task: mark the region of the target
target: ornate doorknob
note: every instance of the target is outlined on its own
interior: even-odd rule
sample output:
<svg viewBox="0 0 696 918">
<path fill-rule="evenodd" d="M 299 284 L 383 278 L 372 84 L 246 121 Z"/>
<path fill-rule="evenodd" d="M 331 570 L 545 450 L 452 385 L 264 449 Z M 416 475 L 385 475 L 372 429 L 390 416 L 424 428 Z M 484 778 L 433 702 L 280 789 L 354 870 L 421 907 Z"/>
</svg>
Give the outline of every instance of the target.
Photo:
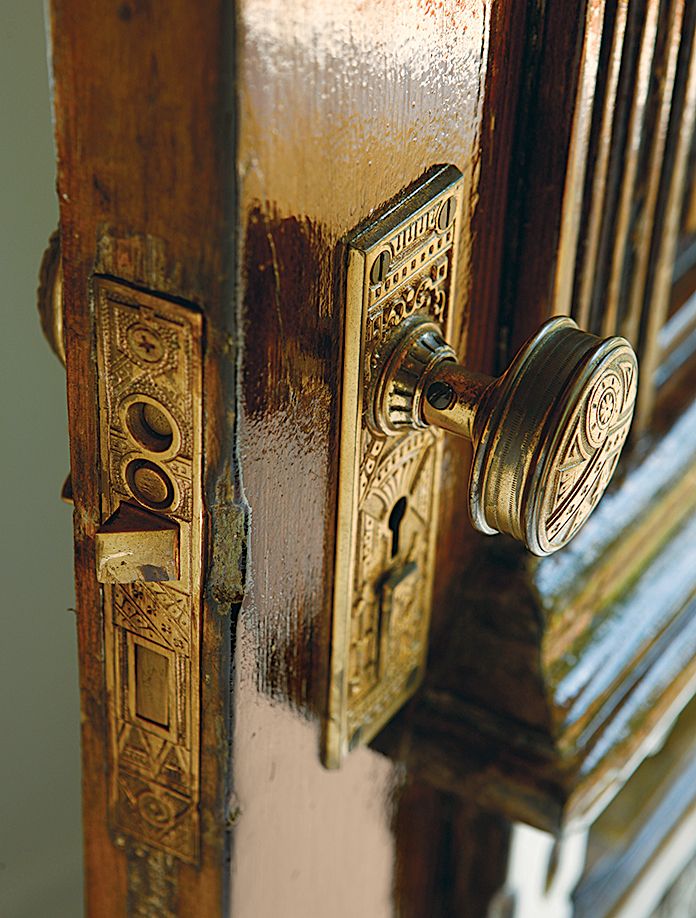
<svg viewBox="0 0 696 918">
<path fill-rule="evenodd" d="M 629 429 L 636 397 L 637 361 L 631 345 L 622 337 L 599 338 L 582 330 L 569 318 L 554 318 L 545 323 L 517 353 L 506 371 L 497 379 L 470 372 L 457 362 L 453 349 L 445 342 L 438 325 L 419 316 L 402 324 L 386 346 L 370 397 L 371 424 L 385 435 L 433 425 L 470 439 L 474 447 L 469 484 L 469 510 L 474 527 L 487 534 L 506 532 L 521 541 L 536 555 L 548 555 L 568 543 L 593 511 L 612 476 Z"/>
<path fill-rule="evenodd" d="M 39 285 L 37 293 L 37 303 L 43 332 L 51 348 L 64 366 L 66 362 L 63 323 L 62 282 L 62 267 L 59 229 L 52 233 L 42 258 L 39 275 Z"/>
</svg>

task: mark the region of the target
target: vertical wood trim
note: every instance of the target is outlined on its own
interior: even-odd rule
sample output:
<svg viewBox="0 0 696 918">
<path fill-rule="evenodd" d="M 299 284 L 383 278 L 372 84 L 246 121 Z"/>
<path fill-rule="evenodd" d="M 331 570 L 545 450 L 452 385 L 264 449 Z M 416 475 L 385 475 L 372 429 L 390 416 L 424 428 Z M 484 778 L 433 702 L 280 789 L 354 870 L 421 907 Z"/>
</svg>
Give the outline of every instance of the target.
<svg viewBox="0 0 696 918">
<path fill-rule="evenodd" d="M 572 307 L 572 299 L 578 241 L 581 221 L 586 170 L 588 163 L 588 152 L 605 14 L 605 0 L 591 0 L 586 10 L 585 37 L 582 48 L 578 92 L 576 98 L 572 130 L 562 204 L 562 213 L 553 296 L 553 314 L 570 315 Z"/>
<path fill-rule="evenodd" d="M 235 517 L 234 461 L 230 454 L 235 355 L 232 298 L 235 254 L 231 229 L 235 195 L 231 0 L 172 0 L 166 5 L 114 0 L 52 0 L 50 10 L 63 269 L 71 465 L 74 494 L 75 561 L 82 726 L 83 815 L 87 914 L 101 916 L 222 915 L 228 882 L 225 810 L 230 715 L 231 605 L 240 599 L 238 566 L 241 538 L 231 537 L 224 520 Z M 97 435 L 97 395 L 91 279 L 95 273 L 109 274 L 139 288 L 194 303 L 206 313 L 204 379 L 204 499 L 211 558 L 222 557 L 227 576 L 221 586 L 208 582 L 202 611 L 201 746 L 200 771 L 201 861 L 198 867 L 116 835 L 110 826 L 107 792 L 109 761 L 105 699 L 103 607 L 94 564 L 94 534 L 100 518 L 100 480 Z"/>
<path fill-rule="evenodd" d="M 670 116 L 672 107 L 679 49 L 684 15 L 684 3 L 679 0 L 671 5 L 667 42 L 668 54 L 662 84 L 659 114 L 653 131 L 643 214 L 634 239 L 636 254 L 627 310 L 624 320 L 617 326 L 617 330 L 631 341 L 637 341 L 639 334 L 654 226 Z"/>
<path fill-rule="evenodd" d="M 682 35 L 682 42 L 687 41 L 690 49 L 683 108 L 674 112 L 679 123 L 672 119 L 671 130 L 678 131 L 674 159 L 671 165 L 671 178 L 666 195 L 662 221 L 656 223 L 659 229 L 658 243 L 653 270 L 653 281 L 649 288 L 649 297 L 642 333 L 644 348 L 641 372 L 646 382 L 639 390 L 634 423 L 637 429 L 642 430 L 647 426 L 655 400 L 655 390 L 652 384 L 659 357 L 657 338 L 660 329 L 665 321 L 668 311 L 688 163 L 696 119 L 696 44 L 693 33 L 694 26 L 693 13 L 690 17 L 690 29 Z"/>
<path fill-rule="evenodd" d="M 79 80 L 79 67 L 68 41 L 65 9 L 54 3 L 49 7 L 54 118 L 58 156 L 58 185 L 63 278 L 63 325 L 65 338 L 71 473 L 73 482 L 79 482 L 73 513 L 77 646 L 79 660 L 82 773 L 82 808 L 85 898 L 86 910 L 106 916 L 124 914 L 127 897 L 127 863 L 122 851 L 115 848 L 110 837 L 106 815 L 108 810 L 108 785 L 106 777 L 107 718 L 105 693 L 103 608 L 99 585 L 94 577 L 83 573 L 95 570 L 94 538 L 99 520 L 99 476 L 92 474 L 97 462 L 96 359 L 92 344 L 93 334 L 85 278 L 89 270 L 80 246 L 80 238 L 65 207 L 72 195 L 79 195 L 79 186 L 66 163 L 69 158 L 67 148 L 75 146 L 79 135 L 77 120 L 78 103 L 71 90 Z"/>
<path fill-rule="evenodd" d="M 505 338 L 503 349 L 509 353 L 525 341 L 551 313 L 569 308 L 568 275 L 577 258 L 570 246 L 577 236 L 579 190 L 568 179 L 569 163 L 575 179 L 585 174 L 583 143 L 590 137 L 594 85 L 591 78 L 598 62 L 585 52 L 587 42 L 599 49 L 605 6 L 604 0 L 584 0 L 572 6 L 550 2 L 528 4 L 525 40 L 510 173 L 511 177 L 506 224 L 500 321 Z M 572 260 L 557 282 L 562 234 L 564 256 Z M 576 100 L 580 99 L 585 109 L 576 111 Z M 556 303 L 557 288 L 565 302 Z"/>
<path fill-rule="evenodd" d="M 504 354 L 500 353 L 500 325 L 499 320 L 506 223 L 510 183 L 511 152 L 521 84 L 521 64 L 524 47 L 528 13 L 526 5 L 515 5 L 513 0 L 498 0 L 492 5 L 490 46 L 493 50 L 488 62 L 481 134 L 481 160 L 478 199 L 472 222 L 472 272 L 471 297 L 466 330 L 466 352 L 458 354 L 472 369 L 493 374 L 504 361 Z"/>
<path fill-rule="evenodd" d="M 611 264 L 602 317 L 602 335 L 615 334 L 620 313 L 623 274 L 635 197 L 640 154 L 645 127 L 645 117 L 658 34 L 660 1 L 653 0 L 649 3 L 642 36 L 636 78 L 636 91 L 632 96 L 625 155 L 622 171 L 616 222 L 611 241 Z"/>
<path fill-rule="evenodd" d="M 608 191 L 608 176 L 614 130 L 614 117 L 626 32 L 629 0 L 620 0 L 617 7 L 612 40 L 612 50 L 609 58 L 607 76 L 607 87 L 604 103 L 592 184 L 590 214 L 584 247 L 579 295 L 574 308 L 579 327 L 586 328 L 590 325 L 592 297 L 598 262 L 598 253 Z"/>
<path fill-rule="evenodd" d="M 503 308 L 504 320 L 517 327 L 511 343 L 519 343 L 540 320 L 553 313 L 572 314 L 582 326 L 602 335 L 623 334 L 636 346 L 642 359 L 639 404 L 632 435 L 646 430 L 655 400 L 656 372 L 660 357 L 657 337 L 666 319 L 676 245 L 692 127 L 684 90 L 688 80 L 686 54 L 692 40 L 694 14 L 684 0 L 612 0 L 599 7 L 596 2 L 586 5 L 581 39 L 577 42 L 577 85 L 570 120 L 564 122 L 559 99 L 568 97 L 572 67 L 562 83 L 550 66 L 563 47 L 562 15 L 550 7 L 541 9 L 542 26 L 531 30 L 527 52 L 532 74 L 522 100 L 516 152 L 526 186 L 520 180 L 516 193 L 519 212 L 510 222 L 506 298 Z M 568 138 L 563 200 L 553 200 L 552 187 L 557 183 L 564 136 Z M 549 131 L 557 160 L 553 160 L 538 138 Z M 549 112 L 556 112 L 556 122 L 551 126 Z M 513 303 L 524 303 L 525 310 L 515 310 Z M 542 171 L 545 156 L 550 162 Z M 524 123 L 525 106 L 530 113 Z"/>
</svg>

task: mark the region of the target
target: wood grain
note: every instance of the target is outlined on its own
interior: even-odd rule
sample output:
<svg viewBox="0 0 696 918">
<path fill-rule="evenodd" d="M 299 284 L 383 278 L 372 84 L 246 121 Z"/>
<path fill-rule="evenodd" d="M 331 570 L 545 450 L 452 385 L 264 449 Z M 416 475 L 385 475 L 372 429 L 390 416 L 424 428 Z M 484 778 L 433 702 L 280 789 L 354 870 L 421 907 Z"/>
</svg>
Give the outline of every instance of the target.
<svg viewBox="0 0 696 918">
<path fill-rule="evenodd" d="M 218 514 L 236 498 L 217 483 L 230 481 L 229 455 L 218 447 L 230 438 L 232 421 L 224 405 L 233 403 L 233 358 L 228 343 L 235 319 L 229 305 L 235 252 L 230 243 L 233 208 L 233 122 L 230 116 L 232 43 L 231 11 L 226 4 L 173 2 L 164 7 L 146 2 L 55 0 L 50 9 L 68 361 L 67 365 L 72 477 L 75 499 L 75 552 L 83 739 L 83 808 L 87 907 L 90 914 L 115 917 L 146 902 L 163 913 L 220 915 L 223 907 L 226 847 L 224 813 L 231 658 L 229 602 L 220 606 L 210 596 L 202 620 L 207 663 L 203 682 L 201 779 L 203 836 L 201 869 L 165 865 L 154 855 L 143 864 L 132 847 L 118 848 L 109 836 L 106 793 L 107 755 L 101 597 L 94 573 L 94 533 L 99 517 L 96 388 L 90 286 L 93 271 L 109 274 L 152 291 L 187 299 L 203 307 L 210 329 L 205 370 L 206 416 L 205 476 L 213 540 Z"/>
</svg>

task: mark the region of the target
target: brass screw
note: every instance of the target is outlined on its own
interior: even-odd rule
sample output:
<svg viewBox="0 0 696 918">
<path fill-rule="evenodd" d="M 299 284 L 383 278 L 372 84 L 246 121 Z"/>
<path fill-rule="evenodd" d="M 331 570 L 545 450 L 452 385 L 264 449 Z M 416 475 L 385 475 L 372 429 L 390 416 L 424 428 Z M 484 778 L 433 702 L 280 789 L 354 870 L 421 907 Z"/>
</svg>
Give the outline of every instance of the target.
<svg viewBox="0 0 696 918">
<path fill-rule="evenodd" d="M 129 328 L 127 334 L 128 342 L 131 349 L 134 354 L 141 359 L 147 362 L 152 363 L 159 361 L 164 353 L 164 346 L 159 336 L 150 329 L 143 325 L 137 324 Z"/>
<path fill-rule="evenodd" d="M 455 212 L 455 200 L 453 196 L 450 196 L 443 204 L 438 215 L 437 223 L 439 231 L 443 232 L 450 226 L 454 218 Z"/>
<path fill-rule="evenodd" d="M 383 282 L 387 275 L 391 264 L 391 254 L 388 249 L 384 249 L 377 257 L 372 267 L 370 274 L 370 279 L 373 285 Z"/>
<path fill-rule="evenodd" d="M 437 410 L 446 410 L 451 407 L 453 401 L 454 393 L 453 388 L 443 381 L 434 381 L 428 388 L 426 394 L 426 398 L 429 404 Z"/>
</svg>

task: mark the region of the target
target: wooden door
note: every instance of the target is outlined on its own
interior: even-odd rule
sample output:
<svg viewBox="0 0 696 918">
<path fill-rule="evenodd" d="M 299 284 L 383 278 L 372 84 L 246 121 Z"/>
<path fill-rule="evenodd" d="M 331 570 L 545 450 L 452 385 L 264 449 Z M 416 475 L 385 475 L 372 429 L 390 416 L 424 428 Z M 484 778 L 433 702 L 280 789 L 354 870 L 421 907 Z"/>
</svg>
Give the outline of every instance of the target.
<svg viewBox="0 0 696 918">
<path fill-rule="evenodd" d="M 679 0 L 598 0 L 569 4 L 469 0 L 282 4 L 272 0 L 182 2 L 55 0 L 50 4 L 73 490 L 82 706 L 86 898 L 92 915 L 406 916 L 563 913 L 578 882 L 577 909 L 589 900 L 608 849 L 591 827 L 689 702 L 695 688 L 691 638 L 696 567 L 691 546 L 694 444 L 689 382 L 692 207 L 688 207 L 695 100 L 694 10 Z M 471 531 L 466 516 L 467 447 L 451 439 L 445 444 L 428 674 L 413 700 L 369 746 L 358 748 L 333 772 L 320 763 L 332 614 L 344 325 L 344 237 L 438 163 L 459 168 L 465 185 L 458 282 L 465 308 L 453 342 L 471 369 L 493 372 L 546 316 L 572 313 L 591 331 L 628 334 L 643 358 L 639 416 L 620 482 L 571 548 L 539 562 L 502 536 L 491 541 Z M 154 509 L 169 498 L 156 463 L 123 452 L 120 428 L 143 440 L 137 417 L 112 411 L 111 385 L 130 379 L 121 358 L 142 369 L 173 354 L 162 431 L 148 449 L 175 458 L 171 500 L 181 507 L 177 565 L 191 548 L 186 592 L 118 590 L 97 580 L 98 536 L 118 505 L 107 492 L 110 474 L 141 482 Z M 169 685 L 166 707 L 154 708 L 120 680 L 130 665 Z M 622 874 L 631 890 L 655 858 L 646 848 L 643 869 Z M 626 892 L 615 885 L 596 914 L 606 914 Z M 151 723 L 145 733 L 131 734 L 132 716 Z"/>
</svg>

